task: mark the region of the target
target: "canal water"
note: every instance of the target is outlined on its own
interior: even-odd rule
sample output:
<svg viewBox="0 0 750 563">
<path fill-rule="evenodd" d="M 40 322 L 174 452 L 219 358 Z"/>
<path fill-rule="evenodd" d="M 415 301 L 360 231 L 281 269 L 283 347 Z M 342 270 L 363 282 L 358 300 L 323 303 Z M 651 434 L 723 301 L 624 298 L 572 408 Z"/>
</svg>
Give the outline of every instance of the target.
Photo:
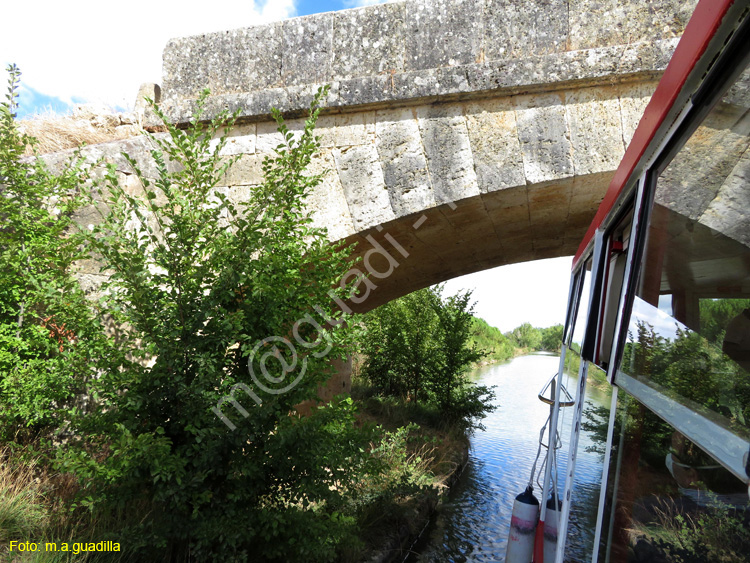
<svg viewBox="0 0 750 563">
<path fill-rule="evenodd" d="M 551 354 L 535 354 L 517 358 L 507 363 L 487 366 L 478 369 L 473 378 L 479 384 L 495 386 L 497 410 L 483 420 L 485 430 L 475 432 L 472 437 L 468 464 L 450 494 L 407 560 L 411 562 L 504 562 L 514 497 L 527 487 L 532 466 L 537 453 L 539 433 L 549 414 L 549 407 L 536 397 L 546 382 L 558 369 L 559 357 Z M 582 448 L 577 461 L 576 495 L 585 513 L 571 514 L 571 526 L 576 532 L 574 552 L 581 551 L 581 561 L 593 542 L 592 509 L 595 514 L 598 495 L 594 485 L 601 478 L 602 462 L 601 455 L 584 449 L 593 445 L 591 436 L 584 433 L 581 437 Z M 563 420 L 561 436 L 565 445 L 558 461 L 558 472 L 563 480 L 573 408 L 561 409 Z M 608 406 L 609 400 L 605 393 L 591 390 L 587 392 L 587 401 L 596 406 Z M 567 385 L 571 393 L 575 395 L 576 381 L 570 381 Z M 541 489 L 535 483 L 535 495 L 540 499 Z"/>
</svg>

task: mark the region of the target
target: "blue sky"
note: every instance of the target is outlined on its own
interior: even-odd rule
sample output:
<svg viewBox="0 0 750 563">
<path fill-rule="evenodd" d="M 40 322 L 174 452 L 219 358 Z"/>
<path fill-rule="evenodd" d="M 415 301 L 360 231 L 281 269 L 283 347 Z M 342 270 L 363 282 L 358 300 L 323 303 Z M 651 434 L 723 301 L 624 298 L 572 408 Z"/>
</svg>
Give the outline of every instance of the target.
<svg viewBox="0 0 750 563">
<path fill-rule="evenodd" d="M 14 23 L 6 23 L 0 37 L 0 61 L 4 70 L 9 63 L 16 63 L 23 73 L 22 80 L 24 87 L 20 101 L 20 116 L 52 110 L 62 112 L 76 103 L 89 102 L 120 109 L 132 107 L 140 84 L 146 82 L 161 83 L 161 53 L 169 38 L 255 25 L 287 18 L 377 3 L 373 0 L 213 0 L 152 1 L 131 0 L 112 9 L 98 0 L 36 0 L 29 2 L 16 2 L 10 10 L 3 11 Z"/>
<path fill-rule="evenodd" d="M 99 0 L 33 0 L 29 2 L 14 2 L 12 9 L 3 10 L 5 17 L 12 16 L 12 23 L 5 22 L 0 38 L 0 62 L 4 68 L 10 63 L 16 63 L 23 73 L 19 112 L 21 116 L 49 110 L 63 112 L 74 104 L 86 102 L 124 109 L 132 107 L 140 84 L 146 82 L 161 83 L 161 53 L 169 38 L 250 26 L 293 17 L 380 3 L 376 0 L 183 0 L 130 0 L 113 8 Z M 571 258 L 562 258 L 514 265 L 452 280 L 446 286 L 451 293 L 464 288 L 474 288 L 478 314 L 505 332 L 526 321 L 536 326 L 548 326 L 564 321 Z"/>
</svg>

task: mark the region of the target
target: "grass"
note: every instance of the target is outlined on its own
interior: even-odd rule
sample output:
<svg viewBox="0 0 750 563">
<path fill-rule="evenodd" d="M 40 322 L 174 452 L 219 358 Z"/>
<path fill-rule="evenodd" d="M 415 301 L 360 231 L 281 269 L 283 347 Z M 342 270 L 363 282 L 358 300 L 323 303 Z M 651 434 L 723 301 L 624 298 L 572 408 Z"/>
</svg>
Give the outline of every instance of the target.
<svg viewBox="0 0 750 563">
<path fill-rule="evenodd" d="M 9 541 L 14 540 L 38 537 L 48 525 L 49 521 L 48 510 L 42 490 L 42 480 L 36 475 L 34 464 L 23 466 L 12 463 L 8 450 L 2 450 L 0 454 L 0 546 L 7 545 Z"/>
<path fill-rule="evenodd" d="M 361 544 L 344 545 L 339 555 L 341 562 L 358 562 L 364 554 L 392 549 L 398 551 L 406 538 L 415 536 L 427 521 L 453 476 L 466 459 L 469 442 L 462 426 L 448 423 L 437 409 L 396 399 L 370 396 L 358 401 L 360 424 L 377 424 L 383 428 L 382 437 L 372 445 L 372 453 L 382 464 L 382 471 L 355 485 L 347 512 L 355 517 L 360 530 Z M 19 451 L 0 448 L 0 563 L 100 563 L 133 560 L 127 549 L 135 547 L 121 543 L 121 553 L 75 554 L 44 551 L 44 543 L 97 542 L 113 538 L 121 530 L 135 523 L 133 519 L 148 512 L 149 506 L 136 507 L 130 504 L 125 512 L 93 515 L 82 509 L 72 511 L 66 508 L 66 501 L 74 498 L 79 486 L 71 476 L 53 473 L 40 461 L 29 460 L 29 456 L 19 456 Z M 9 553 L 8 548 L 10 540 L 38 542 L 42 551 Z M 355 396 L 365 391 L 358 387 Z"/>
<path fill-rule="evenodd" d="M 464 425 L 459 422 L 448 422 L 436 407 L 417 405 L 399 398 L 376 396 L 368 385 L 358 378 L 353 379 L 352 397 L 357 402 L 359 423 L 380 425 L 384 431 L 384 437 L 380 444 L 374 446 L 373 453 L 383 461 L 388 469 L 377 483 L 370 484 L 364 494 L 367 499 L 362 505 L 357 518 L 362 540 L 370 554 L 392 549 L 401 554 L 398 538 L 415 537 L 430 517 L 442 494 L 446 492 L 452 479 L 467 458 L 469 442 Z M 408 493 L 399 495 L 400 483 L 409 483 Z M 342 557 L 343 561 L 360 561 L 361 552 L 352 558 Z"/>
<path fill-rule="evenodd" d="M 80 554 L 57 552 L 45 552 L 44 543 L 53 542 L 59 545 L 65 542 L 71 546 L 76 542 L 98 542 L 105 539 L 125 521 L 120 515 L 113 515 L 108 518 L 92 519 L 88 512 L 73 513 L 63 508 L 63 500 L 72 496 L 77 488 L 73 479 L 67 475 L 54 474 L 44 469 L 38 460 L 20 459 L 7 448 L 0 449 L 0 563 L 95 563 L 101 561 L 113 562 L 127 560 L 127 552 Z M 40 550 L 34 552 L 9 551 L 10 541 L 39 543 Z"/>
<path fill-rule="evenodd" d="M 86 114 L 77 114 L 62 116 L 50 113 L 36 115 L 18 122 L 22 131 L 38 140 L 36 147 L 38 154 L 45 154 L 96 144 L 133 137 L 141 133 L 140 127 L 132 123 L 123 123 L 116 114 L 90 116 Z M 27 154 L 32 154 L 29 146 Z"/>
<path fill-rule="evenodd" d="M 653 509 L 654 515 L 653 521 L 646 523 L 635 522 L 635 527 L 628 529 L 633 544 L 640 539 L 648 542 L 657 547 L 669 561 L 709 561 L 717 563 L 727 563 L 746 560 L 745 558 L 750 549 L 750 530 L 743 511 L 738 511 L 716 499 L 710 506 L 687 511 L 679 507 L 671 498 L 662 498 Z"/>
</svg>

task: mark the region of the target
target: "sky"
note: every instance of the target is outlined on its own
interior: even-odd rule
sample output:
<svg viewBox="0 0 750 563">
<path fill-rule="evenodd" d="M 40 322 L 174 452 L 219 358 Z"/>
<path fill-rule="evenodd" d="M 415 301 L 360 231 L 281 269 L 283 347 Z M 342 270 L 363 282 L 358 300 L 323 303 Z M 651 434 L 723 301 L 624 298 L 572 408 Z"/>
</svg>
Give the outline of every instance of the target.
<svg viewBox="0 0 750 563">
<path fill-rule="evenodd" d="M 473 289 L 472 298 L 476 303 L 476 314 L 505 333 L 526 322 L 538 327 L 545 327 L 564 323 L 566 310 L 572 263 L 572 257 L 563 257 L 550 259 L 519 263 L 483 271 L 446 281 L 444 293 L 453 294 L 464 289 Z"/>
<path fill-rule="evenodd" d="M 19 116 L 51 108 L 58 113 L 77 103 L 96 103 L 116 109 L 132 109 L 140 84 L 148 82 L 161 83 L 161 56 L 166 43 L 171 38 L 251 26 L 299 16 L 372 4 L 377 0 L 167 0 L 132 0 L 114 4 L 93 0 L 31 0 L 26 2 L 15 2 L 3 11 L 4 28 L 0 36 L 0 61 L 4 70 L 10 62 L 17 64 L 23 74 Z"/>
<path fill-rule="evenodd" d="M 19 116 L 52 111 L 63 113 L 79 103 L 94 103 L 119 110 L 132 109 L 140 84 L 149 82 L 161 83 L 161 55 L 170 38 L 251 26 L 292 17 L 375 4 L 378 0 L 187 0 L 133 0 L 114 4 L 93 0 L 32 0 L 27 2 L 13 2 L 12 6 L 3 10 L 4 25 L 0 38 L 0 60 L 4 70 L 10 62 L 17 64 L 23 74 Z M 477 314 L 505 332 L 527 321 L 540 328 L 563 322 L 567 297 L 571 257 L 512 265 L 451 280 L 447 285 L 448 294 L 467 288 L 473 288 Z"/>
</svg>

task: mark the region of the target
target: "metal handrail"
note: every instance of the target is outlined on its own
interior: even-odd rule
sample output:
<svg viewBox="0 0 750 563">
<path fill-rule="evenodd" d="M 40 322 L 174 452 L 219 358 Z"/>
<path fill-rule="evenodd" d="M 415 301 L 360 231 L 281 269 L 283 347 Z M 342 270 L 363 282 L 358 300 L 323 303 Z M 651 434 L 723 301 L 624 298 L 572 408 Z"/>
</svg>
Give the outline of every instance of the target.
<svg viewBox="0 0 750 563">
<path fill-rule="evenodd" d="M 547 391 L 558 374 L 554 373 L 544 386 L 538 395 L 539 400 L 547 404 L 552 405 L 554 404 L 554 396 L 552 393 L 549 398 L 544 396 Z M 559 403 L 560 407 L 569 407 L 574 405 L 575 401 L 568 391 L 564 384 L 561 383 L 560 388 L 563 395 Z"/>
</svg>

